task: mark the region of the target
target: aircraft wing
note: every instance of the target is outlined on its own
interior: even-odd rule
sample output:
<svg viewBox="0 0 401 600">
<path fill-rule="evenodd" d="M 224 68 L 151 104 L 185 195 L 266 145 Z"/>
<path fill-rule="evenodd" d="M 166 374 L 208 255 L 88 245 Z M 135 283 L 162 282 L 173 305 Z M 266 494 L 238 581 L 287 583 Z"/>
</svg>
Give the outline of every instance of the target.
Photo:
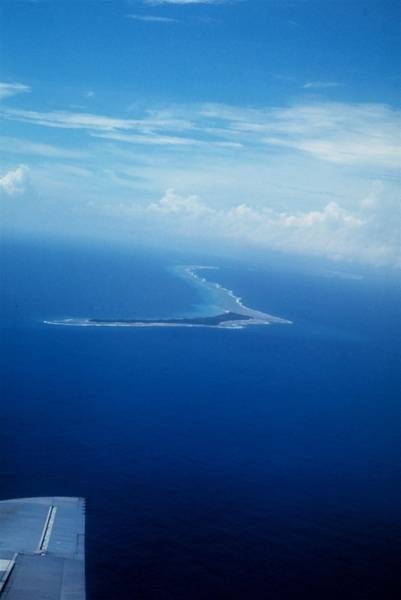
<svg viewBox="0 0 401 600">
<path fill-rule="evenodd" d="M 81 498 L 57 497 L 43 497 L 0 501 L 0 600 L 6 600 L 72 600 L 85 600 L 85 501 Z"/>
</svg>

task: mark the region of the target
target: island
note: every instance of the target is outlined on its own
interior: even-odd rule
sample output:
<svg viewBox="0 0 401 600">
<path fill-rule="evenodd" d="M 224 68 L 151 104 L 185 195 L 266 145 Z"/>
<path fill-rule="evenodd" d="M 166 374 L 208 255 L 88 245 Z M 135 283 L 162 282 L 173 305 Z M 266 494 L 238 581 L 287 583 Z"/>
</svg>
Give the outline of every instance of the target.
<svg viewBox="0 0 401 600">
<path fill-rule="evenodd" d="M 235 327 L 242 326 L 243 322 L 251 319 L 251 317 L 244 315 L 231 312 L 225 312 L 225 313 L 213 316 L 195 317 L 185 318 L 187 317 L 177 318 L 152 320 L 148 319 L 89 319 L 88 324 L 98 325 L 125 326 L 130 326 L 134 325 L 139 326 L 170 326 L 215 327 L 219 326 L 230 327 Z"/>
<path fill-rule="evenodd" d="M 242 329 L 251 325 L 291 324 L 291 321 L 250 308 L 245 305 L 240 297 L 235 295 L 233 291 L 200 275 L 199 271 L 216 270 L 216 267 L 206 266 L 174 266 L 173 273 L 177 276 L 185 278 L 189 283 L 196 286 L 205 296 L 205 305 L 204 314 L 196 314 L 192 316 L 153 318 L 68 318 L 53 320 L 45 320 L 44 324 L 89 327 L 202 327 L 232 329 Z"/>
</svg>

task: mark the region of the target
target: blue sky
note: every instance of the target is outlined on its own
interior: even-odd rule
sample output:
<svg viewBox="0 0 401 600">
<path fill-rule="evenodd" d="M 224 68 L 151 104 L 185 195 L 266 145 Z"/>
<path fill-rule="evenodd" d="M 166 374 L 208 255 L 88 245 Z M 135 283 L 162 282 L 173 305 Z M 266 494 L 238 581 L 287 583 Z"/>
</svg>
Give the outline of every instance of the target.
<svg viewBox="0 0 401 600">
<path fill-rule="evenodd" d="M 60 235 L 201 247 L 256 248 L 262 254 L 271 250 L 379 265 L 400 265 L 399 249 L 400 85 L 400 4 L 394 1 L 290 0 L 195 1 L 175 0 L 79 1 L 4 1 L 1 7 L 1 132 L 0 203 L 5 231 L 11 236 L 47 232 Z"/>
</svg>

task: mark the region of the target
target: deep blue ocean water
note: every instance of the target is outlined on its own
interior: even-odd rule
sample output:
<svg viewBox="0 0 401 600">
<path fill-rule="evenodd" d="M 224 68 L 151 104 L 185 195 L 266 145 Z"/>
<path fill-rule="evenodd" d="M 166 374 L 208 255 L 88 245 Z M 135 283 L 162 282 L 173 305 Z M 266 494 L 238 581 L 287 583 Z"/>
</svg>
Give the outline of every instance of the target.
<svg viewBox="0 0 401 600">
<path fill-rule="evenodd" d="M 2 243 L 1 288 L 1 322 L 0 499 L 36 495 L 79 495 L 87 497 L 87 579 L 89 600 L 230 599 L 390 599 L 399 597 L 400 518 L 401 494 L 400 474 L 399 285 L 377 273 L 360 279 L 346 279 L 333 275 L 223 261 L 212 277 L 242 296 L 248 306 L 294 320 L 294 326 L 281 325 L 241 330 L 84 328 L 42 325 L 42 319 L 77 317 L 162 317 L 186 313 L 201 300 L 196 290 L 166 268 L 184 257 L 49 243 L 7 242 Z"/>
</svg>

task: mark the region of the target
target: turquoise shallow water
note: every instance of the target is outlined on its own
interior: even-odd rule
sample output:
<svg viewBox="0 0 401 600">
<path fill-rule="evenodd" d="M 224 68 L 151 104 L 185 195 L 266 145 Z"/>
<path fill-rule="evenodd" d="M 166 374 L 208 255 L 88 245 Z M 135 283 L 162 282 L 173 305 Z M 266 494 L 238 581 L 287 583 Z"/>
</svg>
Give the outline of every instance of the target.
<svg viewBox="0 0 401 600">
<path fill-rule="evenodd" d="M 3 247 L 1 314 L 1 498 L 38 495 L 84 495 L 87 499 L 87 536 L 88 594 L 90 599 L 230 598 L 397 598 L 401 492 L 399 473 L 399 286 L 377 276 L 356 281 L 224 261 L 215 280 L 240 295 L 246 305 L 293 320 L 295 324 L 242 330 L 170 329 L 129 330 L 43 327 L 42 319 L 88 316 L 155 317 L 179 315 L 204 302 L 195 289 L 170 273 L 169 268 L 183 257 L 39 244 L 14 244 Z"/>
<path fill-rule="evenodd" d="M 100 318 L 91 316 L 78 318 L 74 317 L 61 318 L 56 319 L 52 318 L 45 319 L 41 322 L 47 326 L 119 327 L 218 327 L 242 329 L 248 326 L 265 326 L 273 324 L 282 324 L 291 325 L 291 321 L 274 316 L 247 306 L 242 301 L 233 291 L 207 278 L 208 272 L 220 270 L 216 267 L 208 266 L 184 266 L 180 265 L 169 269 L 172 276 L 181 278 L 187 286 L 194 287 L 200 300 L 200 304 L 189 306 L 181 315 L 158 318 L 149 318 L 139 315 L 127 318 L 115 315 Z"/>
</svg>

